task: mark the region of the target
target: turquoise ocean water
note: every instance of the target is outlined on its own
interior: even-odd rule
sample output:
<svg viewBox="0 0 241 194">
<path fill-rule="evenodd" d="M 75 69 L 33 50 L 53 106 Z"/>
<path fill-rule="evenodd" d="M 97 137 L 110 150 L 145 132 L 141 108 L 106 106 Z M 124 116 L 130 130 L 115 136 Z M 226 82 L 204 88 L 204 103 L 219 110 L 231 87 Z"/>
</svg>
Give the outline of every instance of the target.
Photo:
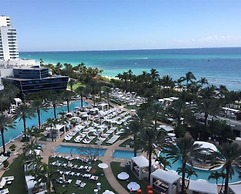
<svg viewBox="0 0 241 194">
<path fill-rule="evenodd" d="M 241 90 L 241 48 L 201 48 L 199 49 L 171 49 L 149 50 L 103 51 L 75 51 L 41 52 L 21 52 L 19 57 L 38 60 L 42 59 L 46 63 L 51 63 L 56 64 L 57 62 L 64 63 L 71 63 L 72 65 L 76 65 L 82 62 L 89 67 L 97 67 L 103 70 L 102 75 L 115 77 L 118 73 L 122 73 L 131 69 L 135 74 L 139 74 L 143 71 L 149 71 L 151 68 L 158 69 L 160 76 L 169 75 L 174 79 L 177 79 L 184 75 L 189 71 L 193 72 L 197 79 L 204 77 L 208 79 L 209 83 L 219 86 L 221 84 L 226 85 L 229 90 Z"/>
</svg>

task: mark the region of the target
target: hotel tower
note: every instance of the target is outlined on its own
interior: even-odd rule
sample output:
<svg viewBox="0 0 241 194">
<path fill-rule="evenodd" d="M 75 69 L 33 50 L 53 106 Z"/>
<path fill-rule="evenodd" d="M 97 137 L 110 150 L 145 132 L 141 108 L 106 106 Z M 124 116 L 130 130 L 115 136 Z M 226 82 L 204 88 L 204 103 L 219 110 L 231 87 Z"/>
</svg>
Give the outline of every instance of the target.
<svg viewBox="0 0 241 194">
<path fill-rule="evenodd" d="M 16 59 L 19 57 L 19 53 L 18 51 L 16 33 L 16 29 L 12 28 L 11 25 L 11 21 L 9 17 L 5 16 L 0 16 L 0 60 L 8 61 L 9 60 Z"/>
<path fill-rule="evenodd" d="M 4 89 L 2 82 L 7 81 L 11 82 L 18 87 L 22 95 L 30 93 L 35 92 L 46 90 L 53 90 L 58 91 L 65 90 L 67 86 L 68 78 L 67 76 L 59 76 L 49 74 L 49 68 L 41 67 L 39 62 L 31 59 L 19 59 L 19 53 L 17 43 L 16 33 L 16 29 L 12 28 L 10 18 L 7 16 L 0 16 L 0 90 Z"/>
</svg>

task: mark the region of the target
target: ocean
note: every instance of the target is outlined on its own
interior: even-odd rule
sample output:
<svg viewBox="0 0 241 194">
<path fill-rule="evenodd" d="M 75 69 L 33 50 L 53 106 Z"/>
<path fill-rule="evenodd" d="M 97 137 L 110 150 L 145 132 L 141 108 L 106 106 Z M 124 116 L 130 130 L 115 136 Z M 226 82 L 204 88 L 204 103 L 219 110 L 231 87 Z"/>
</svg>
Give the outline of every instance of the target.
<svg viewBox="0 0 241 194">
<path fill-rule="evenodd" d="M 144 71 L 149 72 L 151 68 L 157 69 L 161 77 L 165 75 L 169 75 L 175 80 L 183 76 L 190 71 L 199 79 L 203 77 L 207 78 L 209 83 L 217 86 L 224 85 L 230 90 L 241 90 L 241 48 L 198 48 L 194 49 L 169 49 L 147 50 L 137 50 L 103 51 L 73 51 L 39 52 L 20 52 L 20 58 L 34 59 L 38 61 L 41 59 L 46 63 L 56 64 L 57 62 L 64 63 L 69 63 L 74 66 L 83 62 L 88 67 L 97 67 L 103 70 L 102 76 L 106 76 L 115 77 L 118 73 L 122 73 L 131 69 L 136 74 L 140 74 Z"/>
</svg>

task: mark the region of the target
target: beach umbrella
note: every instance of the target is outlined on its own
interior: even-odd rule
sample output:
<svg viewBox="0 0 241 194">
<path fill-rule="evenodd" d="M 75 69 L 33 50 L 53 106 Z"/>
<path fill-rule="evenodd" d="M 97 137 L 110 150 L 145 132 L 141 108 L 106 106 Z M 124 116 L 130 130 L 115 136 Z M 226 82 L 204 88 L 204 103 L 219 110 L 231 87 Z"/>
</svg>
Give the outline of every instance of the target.
<svg viewBox="0 0 241 194">
<path fill-rule="evenodd" d="M 117 175 L 118 179 L 123 180 L 127 180 L 129 178 L 129 174 L 125 172 L 122 172 Z"/>
<path fill-rule="evenodd" d="M 100 163 L 99 165 L 98 163 L 98 167 L 103 169 L 108 168 L 108 164 L 104 163 Z"/>
<path fill-rule="evenodd" d="M 131 191 L 138 191 L 136 190 L 140 189 L 140 185 L 138 183 L 134 182 L 130 182 L 127 186 L 127 188 Z"/>
<path fill-rule="evenodd" d="M 114 192 L 109 190 L 106 190 L 102 193 L 105 194 L 116 194 Z"/>
</svg>

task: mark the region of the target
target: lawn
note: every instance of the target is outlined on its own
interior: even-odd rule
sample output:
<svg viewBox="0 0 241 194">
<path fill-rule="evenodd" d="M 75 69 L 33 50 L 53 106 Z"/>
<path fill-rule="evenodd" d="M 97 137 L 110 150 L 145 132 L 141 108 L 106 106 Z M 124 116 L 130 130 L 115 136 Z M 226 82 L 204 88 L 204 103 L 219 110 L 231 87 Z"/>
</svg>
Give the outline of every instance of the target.
<svg viewBox="0 0 241 194">
<path fill-rule="evenodd" d="M 147 181 L 148 180 L 142 179 L 144 180 L 140 180 L 134 175 L 129 167 L 122 167 L 120 164 L 120 162 L 111 162 L 111 167 L 114 175 L 116 178 L 119 173 L 124 171 L 128 173 L 129 175 L 130 176 L 128 180 L 119 180 L 117 179 L 120 184 L 129 192 L 129 189 L 128 191 L 127 186 L 129 182 L 133 182 L 133 181 L 138 183 L 141 187 L 142 193 L 147 193 L 147 189 L 146 189 L 148 184 Z"/>
<path fill-rule="evenodd" d="M 2 177 L 7 176 L 14 176 L 14 180 L 11 185 L 7 185 L 3 188 L 8 188 L 10 194 L 26 194 L 25 183 L 24 177 L 23 164 L 23 159 L 21 155 L 15 159 L 9 167 L 9 169 L 5 171 Z"/>
<path fill-rule="evenodd" d="M 93 166 L 91 170 L 89 171 L 77 169 L 68 166 L 64 167 L 62 164 L 66 163 L 67 165 L 68 161 L 68 160 L 64 158 L 51 158 L 49 159 L 50 163 L 52 163 L 58 160 L 61 165 L 59 166 L 52 166 L 51 168 L 53 172 L 53 186 L 54 186 L 57 193 L 71 193 L 69 194 L 76 193 L 94 193 L 94 189 L 97 188 L 97 183 L 101 183 L 101 190 L 99 190 L 99 193 L 103 193 L 106 189 L 114 191 L 112 187 L 108 182 L 104 175 L 103 169 L 99 168 L 98 165 L 101 161 L 96 161 Z M 85 162 L 78 159 L 73 159 L 75 160 L 70 160 L 74 167 L 76 165 L 79 166 L 92 166 L 89 162 Z M 65 180 L 73 180 L 68 184 L 62 183 L 57 180 L 62 180 L 63 175 L 59 174 L 63 172 L 69 172 L 73 173 L 73 175 L 69 174 L 68 175 L 64 175 Z M 93 175 L 98 177 L 98 180 L 92 180 L 82 175 L 87 174 Z M 85 185 L 82 189 L 81 187 L 76 185 L 76 180 L 82 180 L 80 181 L 86 183 L 86 187 Z M 79 175 L 76 174 L 79 173 Z"/>
<path fill-rule="evenodd" d="M 102 193 L 107 189 L 114 191 L 112 187 L 108 182 L 104 175 L 103 170 L 98 167 L 98 163 L 102 162 L 97 160 L 93 166 L 93 167 L 89 173 L 91 174 L 99 177 L 100 178 L 96 181 L 81 177 L 66 175 L 65 177 L 67 180 L 70 179 L 73 181 L 69 184 L 59 184 L 55 181 L 61 176 L 57 171 L 60 170 L 75 171 L 69 168 L 59 167 L 52 167 L 53 173 L 52 181 L 56 191 L 55 193 L 60 194 L 64 194 L 81 193 L 85 194 L 94 193 L 93 191 L 97 186 L 97 182 L 101 183 L 101 188 L 100 193 Z M 4 172 L 3 176 L 14 176 L 14 180 L 11 185 L 7 185 L 3 188 L 8 188 L 10 194 L 26 194 L 24 175 L 23 166 L 23 159 L 21 155 L 17 157 L 9 167 L 9 169 Z M 77 179 L 79 179 L 87 183 L 85 187 L 82 189 L 76 185 L 75 184 L 75 183 Z M 75 164 L 82 165 L 91 165 L 88 163 L 81 163 L 77 161 L 73 161 L 72 163 Z M 53 159 L 50 159 L 50 162 L 53 162 Z M 64 161 L 64 159 L 61 161 L 60 159 L 60 163 Z M 79 170 L 75 172 L 82 172 Z"/>
</svg>

